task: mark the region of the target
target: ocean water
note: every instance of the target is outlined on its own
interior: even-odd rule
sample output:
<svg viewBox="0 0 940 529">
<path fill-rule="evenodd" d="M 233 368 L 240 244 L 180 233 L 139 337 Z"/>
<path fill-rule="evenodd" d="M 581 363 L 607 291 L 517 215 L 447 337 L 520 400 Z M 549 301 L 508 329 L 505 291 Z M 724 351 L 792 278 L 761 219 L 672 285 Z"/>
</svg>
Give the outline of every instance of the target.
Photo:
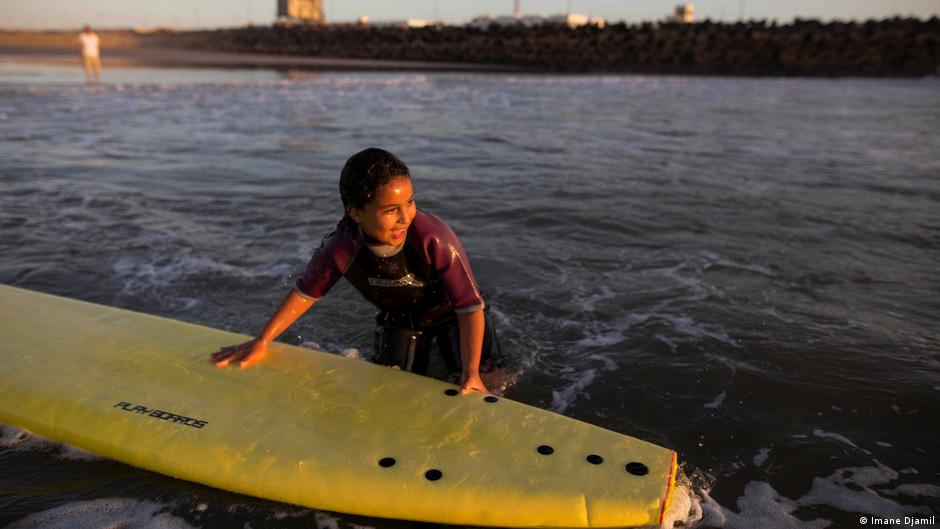
<svg viewBox="0 0 940 529">
<path fill-rule="evenodd" d="M 861 519 L 922 518 L 940 514 L 940 80 L 901 80 L 357 73 L 131 69 L 106 71 L 103 87 L 84 87 L 75 69 L 5 62 L 0 69 L 0 282 L 247 333 L 258 332 L 320 239 L 342 215 L 336 182 L 344 159 L 364 147 L 381 146 L 397 154 L 411 166 L 418 206 L 444 217 L 462 239 L 498 327 L 511 376 L 497 386 L 505 396 L 676 449 L 685 477 L 674 517 L 681 528 L 859 528 Z M 5 426 L 0 431 L 0 528 L 400 528 L 411 524 L 307 509 L 245 497 L 136 469 Z M 348 356 L 371 350 L 372 308 L 343 282 L 282 338 Z"/>
</svg>

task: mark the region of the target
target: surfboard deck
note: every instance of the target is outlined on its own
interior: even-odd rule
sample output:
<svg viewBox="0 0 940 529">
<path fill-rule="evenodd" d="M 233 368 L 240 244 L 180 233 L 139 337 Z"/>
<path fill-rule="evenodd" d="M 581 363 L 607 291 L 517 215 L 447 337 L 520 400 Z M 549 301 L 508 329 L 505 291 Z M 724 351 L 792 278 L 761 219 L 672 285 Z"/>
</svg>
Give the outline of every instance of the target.
<svg viewBox="0 0 940 529">
<path fill-rule="evenodd" d="M 506 527 L 614 527 L 658 525 L 669 503 L 676 470 L 675 452 L 637 439 L 503 398 L 476 393 L 460 397 L 452 384 L 319 351 L 276 343 L 263 363 L 245 369 L 216 367 L 208 361 L 209 354 L 223 346 L 247 340 L 247 336 L 126 310 L 0 285 L 0 421 L 137 467 L 239 493 L 319 509 L 370 516 L 442 523 Z"/>
</svg>

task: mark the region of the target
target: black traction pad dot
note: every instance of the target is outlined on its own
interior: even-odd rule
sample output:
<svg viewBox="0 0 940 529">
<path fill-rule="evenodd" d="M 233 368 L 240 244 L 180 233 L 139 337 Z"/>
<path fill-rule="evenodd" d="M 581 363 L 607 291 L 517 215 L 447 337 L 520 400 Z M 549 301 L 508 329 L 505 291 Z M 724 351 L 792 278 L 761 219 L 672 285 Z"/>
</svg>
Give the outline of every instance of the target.
<svg viewBox="0 0 940 529">
<path fill-rule="evenodd" d="M 629 462 L 625 467 L 627 472 L 633 475 L 639 476 L 643 476 L 649 473 L 649 469 L 645 464 L 638 462 Z"/>
</svg>

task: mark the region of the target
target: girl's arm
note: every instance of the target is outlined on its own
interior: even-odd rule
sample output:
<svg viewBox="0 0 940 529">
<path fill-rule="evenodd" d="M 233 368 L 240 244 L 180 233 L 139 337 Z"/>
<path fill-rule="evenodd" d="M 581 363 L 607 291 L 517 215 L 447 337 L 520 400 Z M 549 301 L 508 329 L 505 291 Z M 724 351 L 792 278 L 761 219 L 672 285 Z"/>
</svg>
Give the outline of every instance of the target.
<svg viewBox="0 0 940 529">
<path fill-rule="evenodd" d="M 477 310 L 469 313 L 458 314 L 458 321 L 461 355 L 463 369 L 460 390 L 461 394 L 466 394 L 472 391 L 489 392 L 480 377 L 479 371 L 481 359 L 485 325 L 483 310 Z"/>
<path fill-rule="evenodd" d="M 313 306 L 316 300 L 302 297 L 296 291 L 291 290 L 258 337 L 250 341 L 237 345 L 225 347 L 211 355 L 211 361 L 220 367 L 237 362 L 242 368 L 246 367 L 263 359 L 267 353 L 268 345 L 281 334 L 303 314 Z"/>
</svg>

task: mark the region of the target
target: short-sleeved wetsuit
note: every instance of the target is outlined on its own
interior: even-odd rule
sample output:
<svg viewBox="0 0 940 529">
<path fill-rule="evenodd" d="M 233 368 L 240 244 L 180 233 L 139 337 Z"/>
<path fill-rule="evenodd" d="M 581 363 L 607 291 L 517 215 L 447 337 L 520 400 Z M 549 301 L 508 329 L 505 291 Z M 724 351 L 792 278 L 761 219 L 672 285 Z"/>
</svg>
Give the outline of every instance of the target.
<svg viewBox="0 0 940 529">
<path fill-rule="evenodd" d="M 375 340 L 376 362 L 424 374 L 427 370 L 432 339 L 436 342 L 448 369 L 453 372 L 461 370 L 459 339 L 456 315 L 485 309 L 485 305 L 474 278 L 462 245 L 448 225 L 435 215 L 418 210 L 408 229 L 405 242 L 399 247 L 388 247 L 370 238 L 354 223 L 340 223 L 335 230 L 326 236 L 295 284 L 295 292 L 309 299 L 318 299 L 326 294 L 341 277 L 345 277 L 365 298 L 379 308 Z M 485 316 L 486 322 L 481 366 L 489 367 L 498 354 L 498 341 L 489 317 Z"/>
</svg>

